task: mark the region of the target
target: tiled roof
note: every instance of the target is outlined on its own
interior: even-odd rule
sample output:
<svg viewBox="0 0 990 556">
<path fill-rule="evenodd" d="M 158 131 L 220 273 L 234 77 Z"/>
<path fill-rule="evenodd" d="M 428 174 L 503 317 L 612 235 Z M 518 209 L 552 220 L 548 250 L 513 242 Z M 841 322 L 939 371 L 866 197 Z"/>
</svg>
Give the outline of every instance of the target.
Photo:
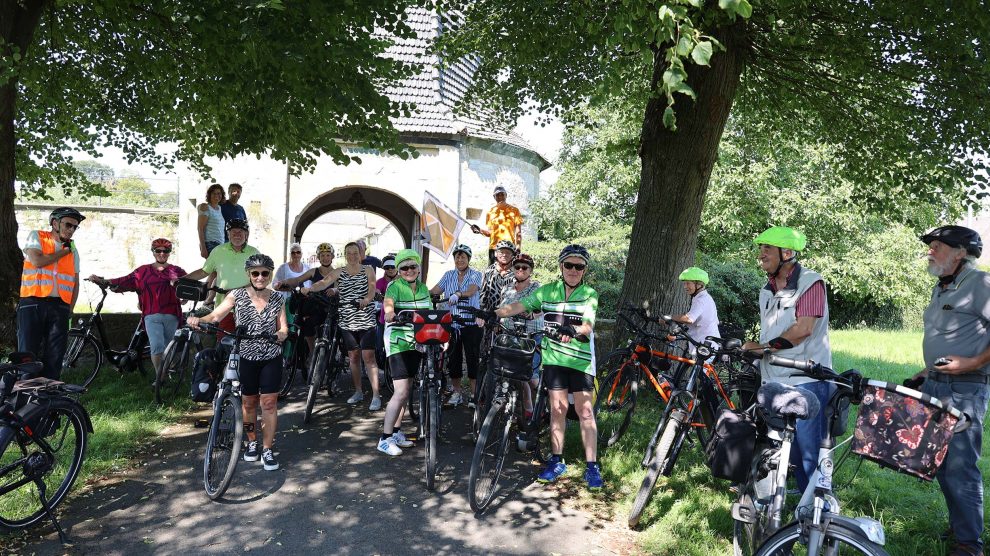
<svg viewBox="0 0 990 556">
<path fill-rule="evenodd" d="M 471 83 L 477 63 L 466 58 L 441 69 L 438 56 L 428 52 L 428 47 L 438 36 L 442 28 L 449 20 L 423 8 L 412 8 L 408 13 L 407 22 L 417 34 L 415 38 L 397 39 L 395 44 L 387 50 L 387 56 L 422 67 L 422 71 L 397 85 L 387 89 L 388 96 L 396 101 L 415 103 L 417 109 L 411 116 L 397 118 L 393 123 L 401 133 L 420 134 L 456 135 L 466 131 L 467 136 L 500 142 L 532 152 L 544 161 L 545 167 L 550 166 L 532 145 L 511 130 L 497 129 L 481 119 L 454 114 L 453 108 L 462 98 Z"/>
</svg>

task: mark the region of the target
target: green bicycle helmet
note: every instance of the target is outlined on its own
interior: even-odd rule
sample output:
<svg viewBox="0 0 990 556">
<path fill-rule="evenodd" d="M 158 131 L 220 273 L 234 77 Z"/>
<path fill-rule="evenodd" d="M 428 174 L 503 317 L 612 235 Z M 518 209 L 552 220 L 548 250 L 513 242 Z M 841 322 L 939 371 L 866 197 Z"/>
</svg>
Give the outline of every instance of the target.
<svg viewBox="0 0 990 556">
<path fill-rule="evenodd" d="M 759 245 L 769 245 L 784 249 L 789 249 L 800 252 L 805 250 L 807 242 L 805 234 L 798 230 L 793 228 L 781 226 L 776 226 L 768 229 L 757 236 L 754 240 L 754 244 Z"/>
<path fill-rule="evenodd" d="M 704 270 L 698 267 L 689 267 L 681 272 L 679 276 L 679 281 L 699 281 L 707 286 L 709 282 L 709 274 Z"/>
<path fill-rule="evenodd" d="M 412 249 L 403 249 L 396 254 L 395 259 L 397 267 L 401 266 L 401 263 L 407 260 L 412 260 L 418 265 L 422 265 L 422 259 L 419 253 Z"/>
</svg>

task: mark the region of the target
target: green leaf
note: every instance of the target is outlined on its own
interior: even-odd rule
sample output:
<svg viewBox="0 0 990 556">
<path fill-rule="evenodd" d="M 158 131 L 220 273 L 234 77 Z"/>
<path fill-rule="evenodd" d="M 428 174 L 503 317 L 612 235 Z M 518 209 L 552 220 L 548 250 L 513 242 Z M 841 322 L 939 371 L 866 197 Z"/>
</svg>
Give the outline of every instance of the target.
<svg viewBox="0 0 990 556">
<path fill-rule="evenodd" d="M 748 0 L 739 0 L 736 10 L 739 15 L 746 19 L 750 18 L 752 14 L 752 6 Z"/>
<path fill-rule="evenodd" d="M 671 93 L 681 93 L 686 95 L 693 99 L 696 99 L 696 94 L 694 90 L 685 82 L 682 81 L 669 88 Z"/>
<path fill-rule="evenodd" d="M 693 43 L 690 37 L 686 35 L 682 35 L 678 41 L 676 48 L 676 52 L 678 56 L 684 57 L 689 56 L 693 47 Z"/>
<path fill-rule="evenodd" d="M 713 48 L 711 42 L 707 41 L 703 41 L 698 43 L 691 52 L 691 57 L 696 64 L 704 66 L 708 66 L 713 52 Z"/>
<path fill-rule="evenodd" d="M 676 117 L 673 110 L 672 106 L 667 106 L 664 112 L 663 117 L 663 123 L 666 128 L 672 131 L 676 131 Z"/>
</svg>

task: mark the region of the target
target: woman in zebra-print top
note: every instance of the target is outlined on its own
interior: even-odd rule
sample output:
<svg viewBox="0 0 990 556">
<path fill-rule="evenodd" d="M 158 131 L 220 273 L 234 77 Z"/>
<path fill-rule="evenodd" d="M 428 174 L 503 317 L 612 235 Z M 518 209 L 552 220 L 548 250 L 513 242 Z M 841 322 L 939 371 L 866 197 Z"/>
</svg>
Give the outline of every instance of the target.
<svg viewBox="0 0 990 556">
<path fill-rule="evenodd" d="M 361 264 L 363 254 L 357 243 L 351 242 L 346 245 L 344 250 L 346 265 L 333 271 L 320 282 L 313 284 L 309 291 L 320 291 L 335 283 L 336 293 L 339 297 L 339 327 L 341 331 L 343 344 L 349 355 L 349 360 L 355 392 L 347 401 L 350 405 L 361 402 L 364 398 L 361 376 L 361 364 L 363 360 L 372 389 L 372 399 L 368 410 L 376 411 L 382 408 L 379 391 L 377 359 L 375 354 L 376 332 L 376 315 L 374 310 L 375 278 L 373 268 Z"/>
<path fill-rule="evenodd" d="M 282 297 L 269 288 L 274 270 L 274 262 L 269 256 L 256 254 L 247 259 L 245 267 L 249 280 L 249 286 L 233 290 L 214 311 L 200 319 L 193 317 L 186 319 L 189 325 L 196 328 L 200 322 L 211 323 L 219 322 L 234 309 L 237 327 L 245 327 L 247 335 L 276 334 L 278 344 L 267 340 L 243 340 L 240 345 L 240 374 L 244 423 L 244 431 L 248 438 L 248 447 L 244 454 L 245 461 L 257 461 L 262 459 L 265 470 L 277 470 L 279 466 L 272 450 L 272 446 L 277 425 L 277 404 L 281 381 L 282 366 L 281 345 L 288 333 L 288 324 Z M 255 430 L 259 397 L 262 411 L 262 424 L 263 440 L 260 454 Z"/>
</svg>

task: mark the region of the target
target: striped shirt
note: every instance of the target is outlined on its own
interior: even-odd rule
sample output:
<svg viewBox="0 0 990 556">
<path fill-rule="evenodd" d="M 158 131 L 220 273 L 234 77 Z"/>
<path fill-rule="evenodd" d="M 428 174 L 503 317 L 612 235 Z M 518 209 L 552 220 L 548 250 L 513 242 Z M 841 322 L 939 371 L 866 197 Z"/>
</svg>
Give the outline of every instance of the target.
<svg viewBox="0 0 990 556">
<path fill-rule="evenodd" d="M 809 316 L 819 318 L 823 317 L 826 299 L 826 294 L 824 282 L 819 280 L 799 297 L 795 309 L 795 317 L 804 317 Z M 796 262 L 787 275 L 785 289 L 797 289 L 797 279 L 800 273 L 796 272 L 801 268 Z M 766 287 L 773 293 L 777 293 L 776 281 L 770 278 Z"/>
<path fill-rule="evenodd" d="M 366 273 L 366 267 L 362 266 L 360 272 L 354 275 L 348 274 L 345 267 L 340 269 L 336 285 L 340 301 L 339 312 L 339 326 L 342 330 L 351 331 L 359 331 L 376 327 L 374 305 L 370 303 L 363 308 L 353 307 L 347 303 L 363 299 L 368 295 L 369 283 Z"/>
<path fill-rule="evenodd" d="M 499 271 L 498 267 L 498 263 L 494 263 L 484 272 L 480 298 L 480 308 L 487 311 L 491 311 L 498 307 L 504 288 L 508 285 L 514 284 L 515 280 L 514 274 L 510 265 L 504 274 Z"/>
<path fill-rule="evenodd" d="M 459 271 L 455 269 L 447 271 L 442 277 L 437 285 L 443 290 L 444 296 L 449 297 L 456 292 L 463 292 L 468 289 L 471 285 L 476 285 L 477 289 L 473 295 L 463 298 L 467 300 L 466 305 L 475 308 L 480 308 L 480 295 L 483 277 L 480 271 L 468 268 L 463 278 L 459 277 Z M 456 305 L 450 309 L 454 317 L 461 318 L 470 318 L 471 314 L 455 307 Z M 455 323 L 455 328 L 460 328 L 461 324 Z"/>
<path fill-rule="evenodd" d="M 234 309 L 236 326 L 243 326 L 247 328 L 246 334 L 275 334 L 278 327 L 278 321 L 284 302 L 282 297 L 271 292 L 267 305 L 259 312 L 252 302 L 248 293 L 245 288 L 239 288 L 232 293 L 235 300 Z M 266 340 L 243 340 L 240 345 L 240 356 L 245 359 L 253 361 L 265 361 L 280 356 L 282 352 L 282 346 L 274 342 Z"/>
</svg>

